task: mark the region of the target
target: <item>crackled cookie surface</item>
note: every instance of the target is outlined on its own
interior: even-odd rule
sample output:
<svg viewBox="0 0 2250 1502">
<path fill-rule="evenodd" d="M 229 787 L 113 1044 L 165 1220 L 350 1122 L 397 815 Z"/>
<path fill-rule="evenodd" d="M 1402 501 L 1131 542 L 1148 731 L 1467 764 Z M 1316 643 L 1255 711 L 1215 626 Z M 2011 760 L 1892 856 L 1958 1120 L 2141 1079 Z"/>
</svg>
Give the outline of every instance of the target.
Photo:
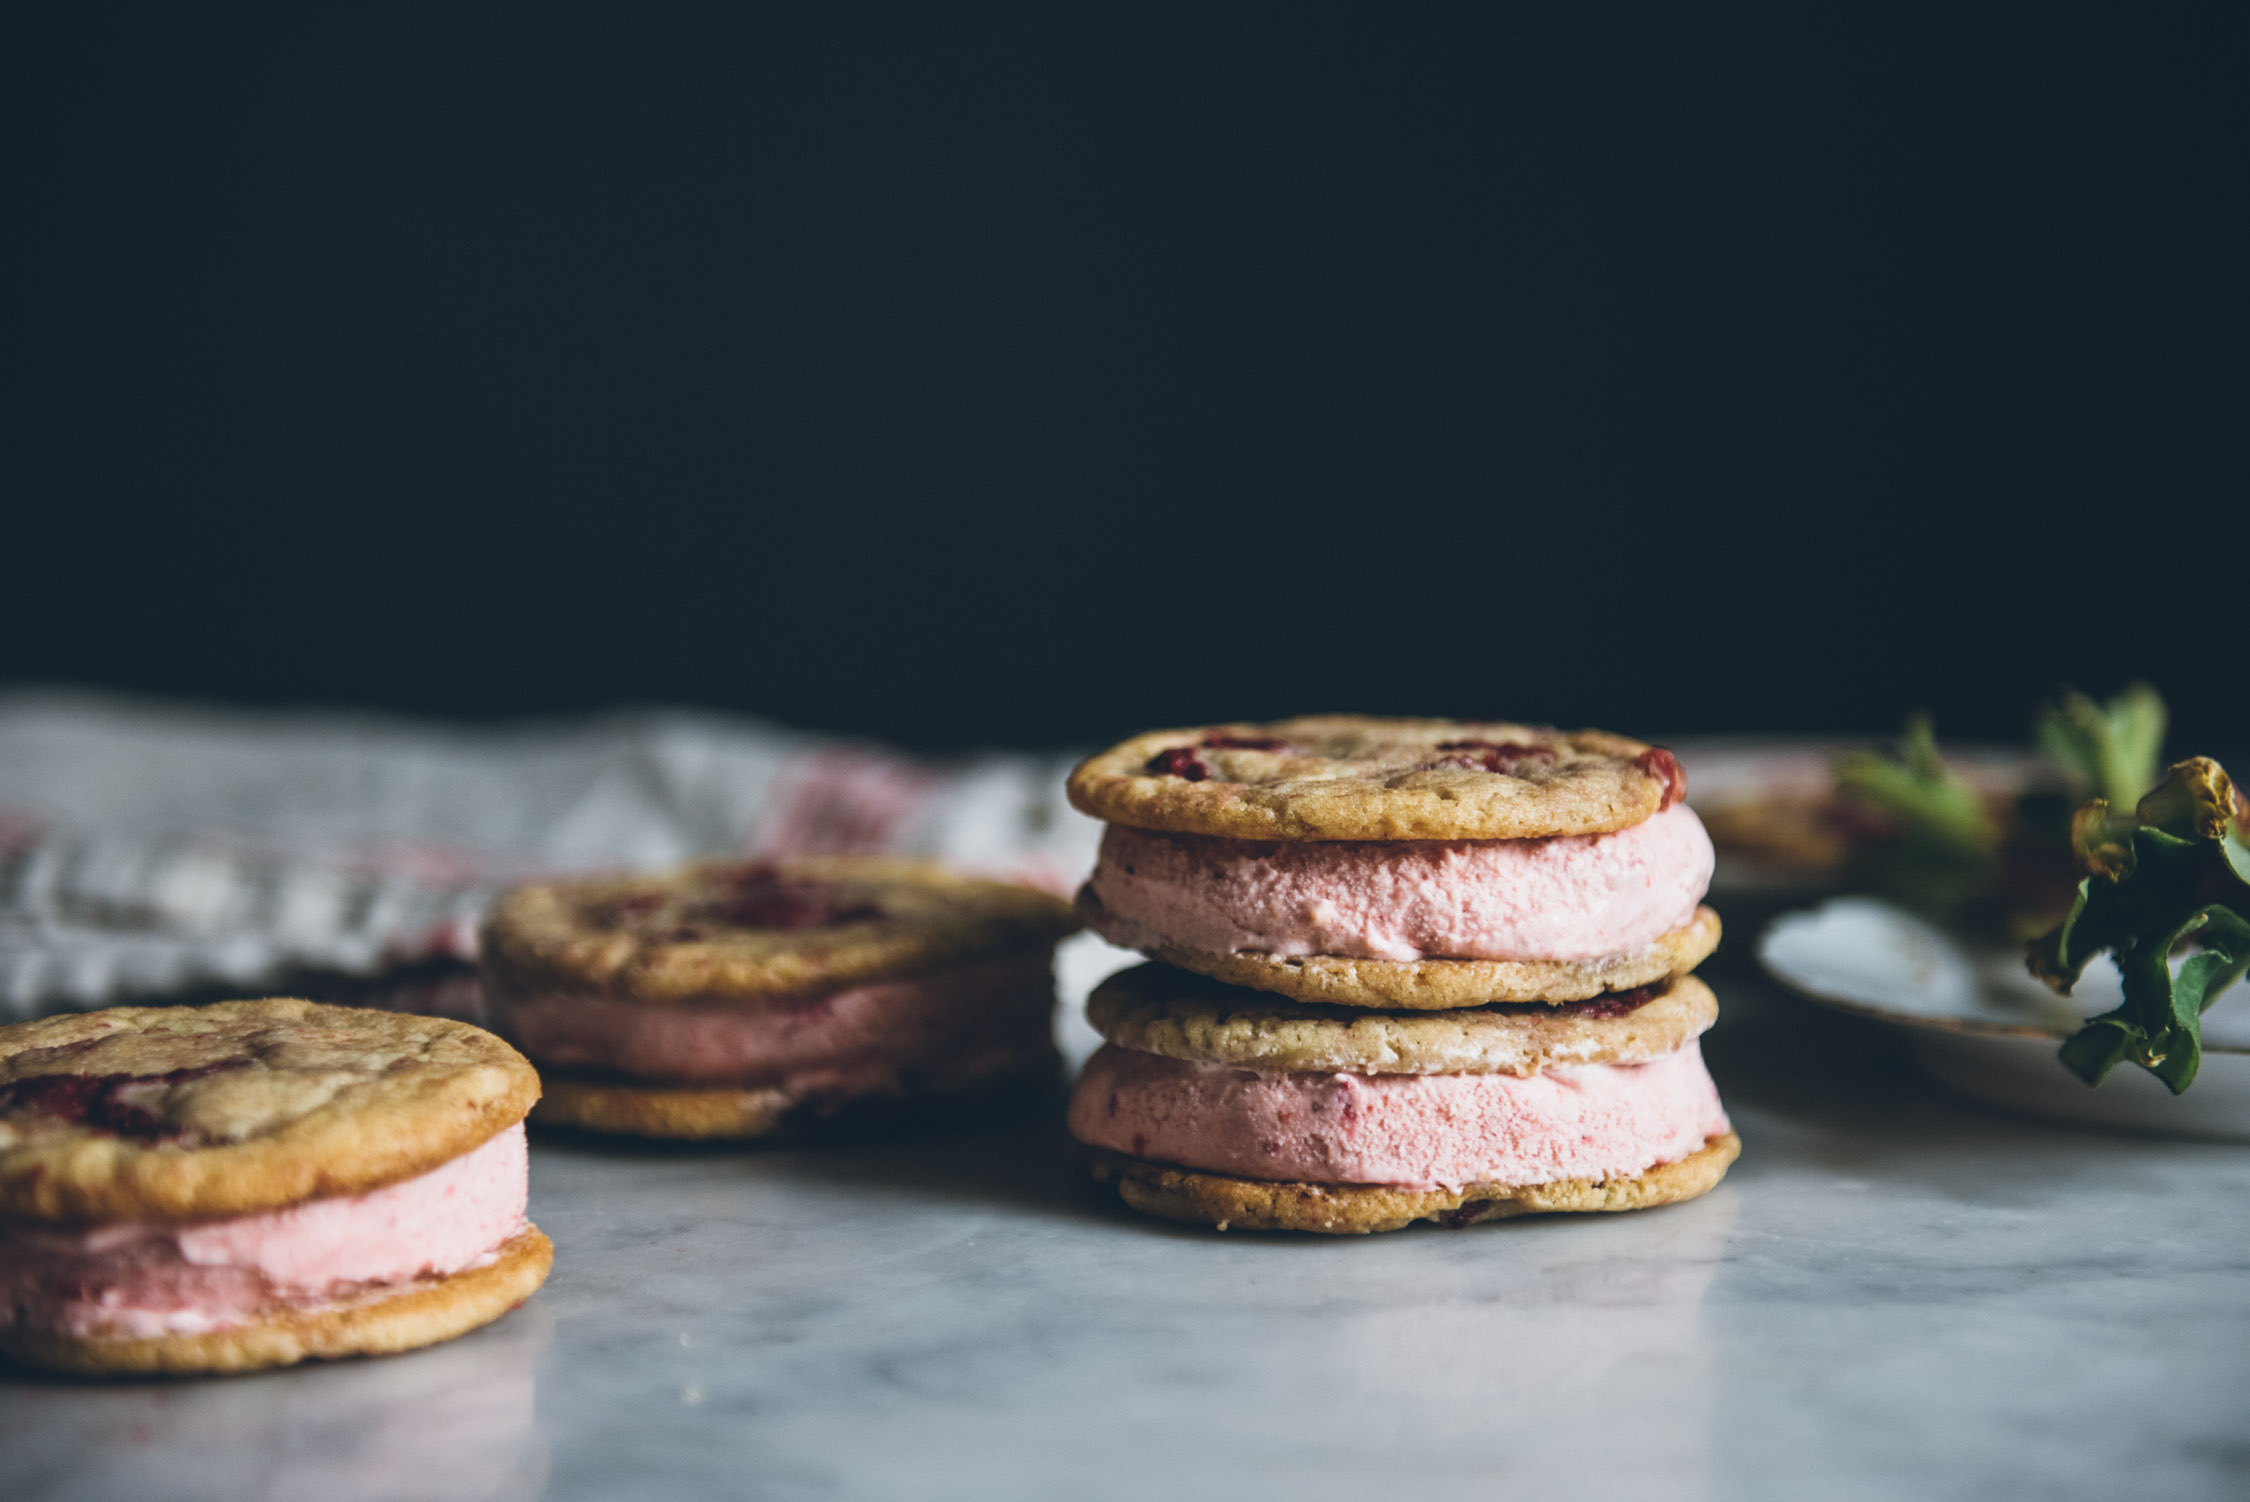
<svg viewBox="0 0 2250 1502">
<path fill-rule="evenodd" d="M 520 995 L 596 993 L 616 999 L 667 1002 L 703 997 L 750 999 L 800 996 L 1051 944 L 1078 926 L 1067 902 L 1021 885 L 953 875 L 926 864 L 853 858 L 708 863 L 668 873 L 540 884 L 516 890 L 498 903 L 482 930 L 480 957 L 488 983 Z"/>
<path fill-rule="evenodd" d="M 1338 715 L 1145 733 L 1090 758 L 1071 773 L 1068 794 L 1079 810 L 1111 823 L 1153 830 L 1251 840 L 1325 841 L 1518 839 L 1605 833 L 1630 827 L 1684 800 L 1686 782 L 1675 758 L 1662 748 L 1599 731 L 1567 731 L 1502 722 L 1396 719 Z"/>
<path fill-rule="evenodd" d="M 53 1220 L 196 1219 L 264 1211 L 314 1197 L 362 1192 L 414 1176 L 460 1155 L 522 1119 L 539 1093 L 536 1072 L 516 1050 L 484 1030 L 452 1020 L 276 999 L 187 1008 L 115 1008 L 0 1027 L 0 1216 Z"/>
</svg>

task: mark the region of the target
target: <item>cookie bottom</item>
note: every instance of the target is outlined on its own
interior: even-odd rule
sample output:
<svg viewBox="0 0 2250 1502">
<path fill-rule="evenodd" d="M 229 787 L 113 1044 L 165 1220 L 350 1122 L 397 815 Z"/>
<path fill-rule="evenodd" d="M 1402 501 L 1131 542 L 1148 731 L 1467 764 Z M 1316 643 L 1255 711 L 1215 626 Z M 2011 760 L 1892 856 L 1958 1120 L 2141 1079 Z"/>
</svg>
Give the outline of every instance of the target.
<svg viewBox="0 0 2250 1502">
<path fill-rule="evenodd" d="M 678 1141 L 785 1140 L 873 1131 L 906 1124 L 932 1124 L 996 1111 L 1059 1083 L 1059 1058 L 1050 1057 L 1034 1065 L 964 1084 L 909 1093 L 838 1100 L 802 1098 L 779 1088 L 672 1085 L 543 1073 L 543 1095 L 529 1118 L 536 1124 L 605 1134 Z"/>
<path fill-rule="evenodd" d="M 1496 1003 L 1568 1003 L 1645 986 L 1692 970 L 1717 949 L 1721 932 L 1720 918 L 1709 907 L 1699 907 L 1689 922 L 1640 950 L 1583 961 L 1435 959 L 1400 961 L 1330 955 L 1280 956 L 1262 953 L 1201 951 L 1169 943 L 1113 916 L 1086 887 L 1077 898 L 1087 925 L 1106 939 L 1172 965 L 1227 983 L 1277 994 L 1300 1002 L 1383 1009 L 1454 1010 Z"/>
<path fill-rule="evenodd" d="M 533 1225 L 501 1245 L 493 1262 L 391 1291 L 375 1291 L 334 1306 L 310 1310 L 278 1308 L 234 1327 L 197 1333 L 145 1337 L 83 1336 L 15 1328 L 0 1333 L 0 1351 L 22 1364 L 89 1376 L 223 1374 L 292 1365 L 302 1361 L 402 1352 L 446 1341 L 488 1324 L 520 1305 L 545 1282 L 553 1262 L 553 1243 Z"/>
<path fill-rule="evenodd" d="M 1526 1214 L 1621 1211 L 1648 1208 L 1695 1198 L 1717 1185 L 1740 1152 L 1740 1138 L 1732 1132 L 1710 1138 L 1696 1153 L 1633 1177 L 1604 1180 L 1567 1180 L 1527 1186 L 1471 1185 L 1456 1189 L 1413 1190 L 1369 1185 L 1342 1185 L 1260 1181 L 1180 1168 L 1098 1149 L 1081 1148 L 1086 1166 L 1098 1182 L 1114 1185 L 1128 1206 L 1160 1218 L 1219 1229 L 1358 1234 L 1396 1230 L 1423 1219 L 1452 1229 Z"/>
</svg>

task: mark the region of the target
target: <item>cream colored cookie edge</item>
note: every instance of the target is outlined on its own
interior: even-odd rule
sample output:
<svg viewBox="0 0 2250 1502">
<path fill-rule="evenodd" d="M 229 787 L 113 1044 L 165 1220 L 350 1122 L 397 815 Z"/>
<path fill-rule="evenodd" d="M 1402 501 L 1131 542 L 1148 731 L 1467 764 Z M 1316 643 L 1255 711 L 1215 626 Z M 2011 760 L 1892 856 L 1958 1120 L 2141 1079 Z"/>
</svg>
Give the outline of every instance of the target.
<svg viewBox="0 0 2250 1502">
<path fill-rule="evenodd" d="M 1115 1187 L 1127 1205 L 1158 1218 L 1221 1230 L 1292 1231 L 1338 1236 L 1393 1231 L 1423 1220 L 1454 1228 L 1530 1214 L 1616 1212 L 1657 1207 L 1699 1197 L 1717 1185 L 1740 1153 L 1740 1138 L 1732 1131 L 1709 1139 L 1696 1153 L 1629 1178 L 1561 1181 L 1531 1186 L 1479 1185 L 1423 1191 L 1370 1186 L 1258 1181 L 1179 1168 L 1094 1149 L 1080 1150 L 1095 1181 Z"/>
<path fill-rule="evenodd" d="M 1494 1012 L 1485 1010 L 1371 1012 L 1287 1003 L 1260 992 L 1220 986 L 1203 978 L 1148 965 L 1105 980 L 1088 1000 L 1088 1021 L 1107 1041 L 1121 1047 L 1174 1059 L 1274 1071 L 1346 1072 L 1375 1075 L 1479 1073 L 1530 1075 L 1551 1067 L 1640 1063 L 1674 1053 L 1709 1029 L 1717 1018 L 1717 1001 L 1707 986 L 1692 976 L 1672 977 L 1654 997 L 1622 1016 L 1596 1017 L 1560 1010 Z"/>
</svg>

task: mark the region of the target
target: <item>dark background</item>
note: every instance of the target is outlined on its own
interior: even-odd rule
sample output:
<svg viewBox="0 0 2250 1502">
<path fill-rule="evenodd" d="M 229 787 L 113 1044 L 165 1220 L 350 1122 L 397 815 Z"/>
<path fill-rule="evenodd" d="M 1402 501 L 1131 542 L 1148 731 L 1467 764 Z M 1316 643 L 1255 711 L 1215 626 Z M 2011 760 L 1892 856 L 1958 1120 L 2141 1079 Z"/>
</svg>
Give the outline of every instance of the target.
<svg viewBox="0 0 2250 1502">
<path fill-rule="evenodd" d="M 0 23 L 7 161 L 0 682 L 80 682 L 259 703 L 359 703 L 473 719 L 684 701 L 935 748 L 1090 741 L 1154 724 L 1343 707 L 1604 723 L 1626 731 L 1881 730 L 1925 704 L 1952 735 L 2009 736 L 2058 680 L 2104 691 L 2146 674 L 2174 699 L 2178 750 L 2250 746 L 2243 633 L 2250 195 L 2245 9 L 1853 8 L 867 7 L 126 11 L 66 6 Z"/>
</svg>

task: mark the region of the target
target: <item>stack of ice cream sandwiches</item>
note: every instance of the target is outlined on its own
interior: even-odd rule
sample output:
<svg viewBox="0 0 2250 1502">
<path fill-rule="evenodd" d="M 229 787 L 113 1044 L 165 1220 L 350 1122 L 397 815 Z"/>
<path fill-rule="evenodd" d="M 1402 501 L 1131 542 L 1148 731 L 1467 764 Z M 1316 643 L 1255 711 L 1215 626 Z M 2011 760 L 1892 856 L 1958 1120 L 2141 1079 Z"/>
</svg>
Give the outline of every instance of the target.
<svg viewBox="0 0 2250 1502">
<path fill-rule="evenodd" d="M 1717 1015 L 1712 992 L 1689 973 L 1719 942 L 1718 918 L 1702 904 L 1714 857 L 1670 752 L 1616 735 L 1502 723 L 1325 716 L 1142 735 L 1082 762 L 1069 781 L 1073 804 L 1109 824 L 1079 911 L 1099 934 L 1154 958 L 1097 987 L 1087 1011 L 1107 1042 L 1086 1065 L 1070 1102 L 1069 1125 L 1094 1175 L 1146 1213 L 1219 1227 L 1348 1233 L 1395 1229 L 1423 1219 L 1454 1227 L 1523 1213 L 1635 1209 L 1694 1197 L 1716 1185 L 1740 1150 L 1697 1045 Z"/>
<path fill-rule="evenodd" d="M 491 1020 L 538 1065 L 546 1088 L 534 1119 L 552 1125 L 659 1139 L 750 1139 L 981 1107 L 1050 1086 L 1060 1066 L 1052 1038 L 1054 944 L 1079 925 L 1067 901 L 1017 884 L 959 876 L 919 863 L 841 857 L 788 862 L 716 861 L 665 873 L 549 883 L 515 890 L 493 909 L 481 933 L 480 964 Z"/>
</svg>

